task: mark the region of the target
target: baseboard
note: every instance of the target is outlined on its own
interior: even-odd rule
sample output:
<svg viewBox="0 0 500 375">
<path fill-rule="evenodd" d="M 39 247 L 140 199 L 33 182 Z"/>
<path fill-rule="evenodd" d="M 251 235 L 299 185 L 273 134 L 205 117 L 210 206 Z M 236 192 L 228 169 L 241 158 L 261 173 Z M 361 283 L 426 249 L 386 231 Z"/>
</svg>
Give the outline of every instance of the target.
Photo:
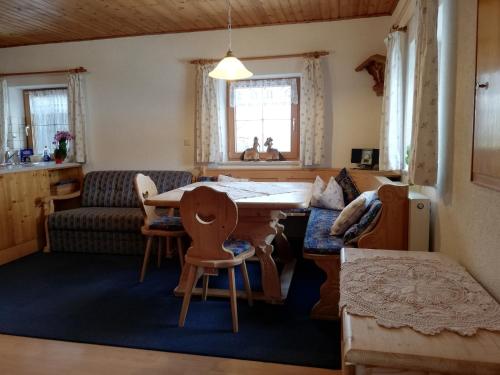
<svg viewBox="0 0 500 375">
<path fill-rule="evenodd" d="M 13 247 L 5 249 L 0 250 L 0 265 L 2 265 L 17 259 L 38 251 L 39 250 L 38 246 L 38 242 L 36 239 Z"/>
</svg>

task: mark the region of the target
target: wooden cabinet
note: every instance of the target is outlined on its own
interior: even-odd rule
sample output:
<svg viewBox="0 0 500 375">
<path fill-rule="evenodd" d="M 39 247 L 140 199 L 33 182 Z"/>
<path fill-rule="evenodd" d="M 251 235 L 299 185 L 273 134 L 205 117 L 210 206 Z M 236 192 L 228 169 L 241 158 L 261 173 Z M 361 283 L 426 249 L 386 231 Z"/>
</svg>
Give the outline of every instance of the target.
<svg viewBox="0 0 500 375">
<path fill-rule="evenodd" d="M 498 96 L 500 92 L 500 27 L 498 21 L 498 16 L 500 12 L 500 2 L 496 0 L 479 0 L 478 8 L 477 54 L 476 77 L 475 113 L 472 171 L 472 181 L 480 185 L 494 189 L 500 190 L 500 107 L 498 103 Z"/>
<path fill-rule="evenodd" d="M 43 248 L 45 241 L 44 221 L 42 199 L 51 195 L 51 187 L 57 182 L 64 179 L 74 178 L 81 181 L 82 173 L 81 166 L 68 168 L 48 170 L 44 169 L 22 171 L 11 173 L 0 174 L 0 265 L 37 251 Z"/>
</svg>

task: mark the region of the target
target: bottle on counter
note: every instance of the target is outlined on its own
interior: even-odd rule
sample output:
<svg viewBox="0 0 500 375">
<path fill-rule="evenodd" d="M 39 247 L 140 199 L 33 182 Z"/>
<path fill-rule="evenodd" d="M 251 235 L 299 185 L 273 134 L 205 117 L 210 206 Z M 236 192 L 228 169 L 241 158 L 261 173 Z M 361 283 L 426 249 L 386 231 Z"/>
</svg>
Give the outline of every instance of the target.
<svg viewBox="0 0 500 375">
<path fill-rule="evenodd" d="M 51 160 L 48 148 L 46 145 L 44 148 L 43 157 L 43 161 L 45 162 L 49 162 Z"/>
</svg>

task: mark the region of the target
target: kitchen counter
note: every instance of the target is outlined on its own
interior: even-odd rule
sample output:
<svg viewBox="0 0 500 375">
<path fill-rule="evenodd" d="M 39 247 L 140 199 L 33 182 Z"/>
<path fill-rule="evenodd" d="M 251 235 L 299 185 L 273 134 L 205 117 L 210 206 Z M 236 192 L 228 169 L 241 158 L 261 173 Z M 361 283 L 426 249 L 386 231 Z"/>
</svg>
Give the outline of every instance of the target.
<svg viewBox="0 0 500 375">
<path fill-rule="evenodd" d="M 68 162 L 68 163 L 57 164 L 52 161 L 50 162 L 38 162 L 21 164 L 11 165 L 0 164 L 0 175 L 11 173 L 28 172 L 36 170 L 53 170 L 70 168 L 79 167 L 82 165 L 81 164 Z"/>
<path fill-rule="evenodd" d="M 46 213 L 44 199 L 57 193 L 56 185 L 61 181 L 76 180 L 81 187 L 83 178 L 82 166 L 77 163 L 69 163 L 57 164 L 53 162 L 40 162 L 27 165 L 0 165 L 0 265 L 42 249 L 46 245 L 45 230 Z"/>
</svg>

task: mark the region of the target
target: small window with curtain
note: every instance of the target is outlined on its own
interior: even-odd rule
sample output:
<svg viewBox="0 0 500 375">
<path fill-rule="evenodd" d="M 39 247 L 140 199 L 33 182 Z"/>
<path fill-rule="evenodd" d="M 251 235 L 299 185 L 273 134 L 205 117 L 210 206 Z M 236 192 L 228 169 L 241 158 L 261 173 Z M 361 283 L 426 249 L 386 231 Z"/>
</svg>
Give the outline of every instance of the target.
<svg viewBox="0 0 500 375">
<path fill-rule="evenodd" d="M 267 148 L 264 144 L 268 138 L 272 138 L 272 148 L 277 149 L 286 160 L 299 160 L 299 98 L 300 78 L 296 77 L 288 78 L 266 79 L 257 79 L 228 82 L 227 117 L 228 121 L 228 154 L 230 160 L 239 160 L 246 149 L 253 147 L 255 137 L 258 137 L 260 158 L 265 160 L 271 156 L 266 153 Z"/>
<path fill-rule="evenodd" d="M 69 131 L 68 104 L 68 92 L 67 88 L 45 88 L 43 89 L 31 89 L 23 91 L 26 123 L 26 134 L 28 147 L 33 149 L 35 155 L 43 154 L 45 146 L 52 150 L 52 142 L 57 131 Z"/>
</svg>

